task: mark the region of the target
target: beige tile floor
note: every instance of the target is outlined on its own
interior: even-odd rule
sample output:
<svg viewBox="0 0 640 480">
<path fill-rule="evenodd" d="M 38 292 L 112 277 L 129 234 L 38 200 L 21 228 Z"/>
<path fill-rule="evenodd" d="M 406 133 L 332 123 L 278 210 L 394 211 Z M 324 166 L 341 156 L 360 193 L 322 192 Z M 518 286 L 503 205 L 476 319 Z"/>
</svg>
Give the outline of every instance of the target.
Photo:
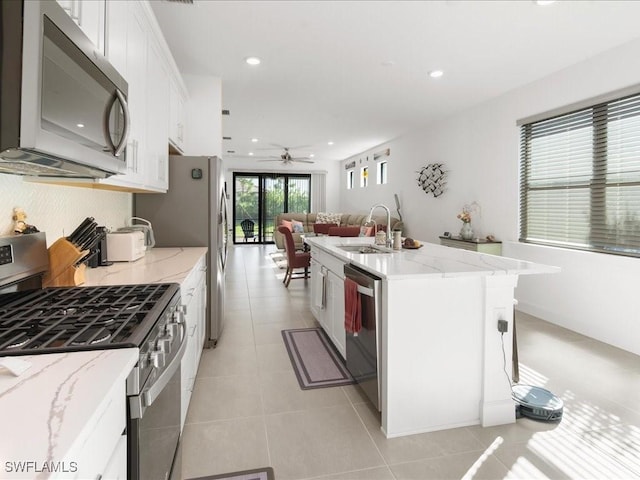
<svg viewBox="0 0 640 480">
<path fill-rule="evenodd" d="M 489 428 L 476 426 L 386 440 L 379 429 L 380 419 L 354 386 L 302 391 L 298 386 L 280 334 L 281 329 L 316 325 L 308 306 L 309 285 L 304 280 L 293 280 L 287 290 L 281 283 L 284 271 L 276 269 L 269 255 L 274 246 L 236 246 L 230 250 L 226 284 L 227 290 L 225 330 L 217 348 L 204 351 L 185 427 L 181 447 L 183 479 L 272 465 L 277 479 L 387 480 L 480 478 L 485 479 L 528 479 L 535 478 L 578 479 L 640 478 L 640 357 L 628 353 L 521 313 L 517 316 L 522 382 L 549 388 L 565 402 L 564 419 L 557 425 L 520 418 L 515 424 Z"/>
</svg>

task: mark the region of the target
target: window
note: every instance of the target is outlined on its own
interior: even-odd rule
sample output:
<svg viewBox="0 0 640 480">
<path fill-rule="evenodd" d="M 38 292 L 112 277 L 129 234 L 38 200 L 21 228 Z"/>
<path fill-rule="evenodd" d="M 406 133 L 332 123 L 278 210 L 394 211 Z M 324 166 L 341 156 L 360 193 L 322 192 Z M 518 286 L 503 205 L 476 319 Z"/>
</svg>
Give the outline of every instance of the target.
<svg viewBox="0 0 640 480">
<path fill-rule="evenodd" d="M 520 207 L 520 241 L 640 257 L 640 94 L 606 101 L 546 119 L 521 124 Z"/>
<path fill-rule="evenodd" d="M 380 184 L 387 184 L 388 180 L 387 177 L 387 161 L 380 161 L 377 166 L 377 183 Z"/>
<path fill-rule="evenodd" d="M 245 243 L 249 235 L 259 243 L 269 243 L 273 241 L 274 221 L 276 215 L 285 212 L 297 212 L 301 213 L 310 211 L 311 174 L 255 173 L 244 173 L 234 172 L 233 211 L 234 230 L 233 235 L 234 243 Z M 254 230 L 246 232 L 243 228 L 243 221 L 247 226 L 247 220 Z"/>
<path fill-rule="evenodd" d="M 363 187 L 367 187 L 368 183 L 368 167 L 362 167 L 361 170 L 361 179 L 360 186 Z"/>
<path fill-rule="evenodd" d="M 347 180 L 346 187 L 348 189 L 353 189 L 354 187 L 354 171 L 352 170 L 350 170 L 345 173 L 347 173 L 346 180 Z"/>
</svg>

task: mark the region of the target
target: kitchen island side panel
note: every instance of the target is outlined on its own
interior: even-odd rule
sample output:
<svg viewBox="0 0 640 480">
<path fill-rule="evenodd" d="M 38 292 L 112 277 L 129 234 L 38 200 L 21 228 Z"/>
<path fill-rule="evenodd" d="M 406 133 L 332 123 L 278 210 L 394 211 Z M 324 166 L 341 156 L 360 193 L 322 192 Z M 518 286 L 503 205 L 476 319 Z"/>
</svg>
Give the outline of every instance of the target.
<svg viewBox="0 0 640 480">
<path fill-rule="evenodd" d="M 495 372 L 495 359 L 493 354 L 486 361 L 486 309 L 493 310 L 493 306 L 487 307 L 487 289 L 484 277 L 459 277 L 455 278 L 435 278 L 388 280 L 383 283 L 383 324 L 382 379 L 381 383 L 383 403 L 382 414 L 382 430 L 388 438 L 482 423 L 483 399 L 486 394 L 494 402 L 511 401 L 498 388 L 499 394 L 485 388 L 486 381 L 493 388 L 501 381 L 494 376 L 504 379 L 500 350 L 499 372 Z M 487 366 L 493 379 L 485 379 Z M 510 337 L 505 342 L 510 344 Z"/>
</svg>

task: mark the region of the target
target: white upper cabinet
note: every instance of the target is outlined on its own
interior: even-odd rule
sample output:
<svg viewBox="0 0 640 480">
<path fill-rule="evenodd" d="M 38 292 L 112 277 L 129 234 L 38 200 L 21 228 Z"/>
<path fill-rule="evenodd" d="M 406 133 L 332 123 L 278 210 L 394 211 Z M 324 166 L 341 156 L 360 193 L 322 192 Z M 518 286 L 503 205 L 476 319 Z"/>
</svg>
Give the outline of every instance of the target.
<svg viewBox="0 0 640 480">
<path fill-rule="evenodd" d="M 121 175 L 107 179 L 105 183 L 113 183 L 124 186 L 145 186 L 145 170 L 147 166 L 146 136 L 147 106 L 147 35 L 144 15 L 137 2 L 128 3 L 128 13 L 120 22 L 126 23 L 126 71 L 123 73 L 128 83 L 128 105 L 131 121 L 129 136 L 126 149 L 126 157 L 127 171 L 125 175 Z"/>
<path fill-rule="evenodd" d="M 57 0 L 62 7 L 93 43 L 101 53 L 105 54 L 105 0 Z"/>
<path fill-rule="evenodd" d="M 169 128 L 169 139 L 171 146 L 181 153 L 184 151 L 184 140 L 186 125 L 186 112 L 185 110 L 186 96 L 182 89 L 179 85 L 177 79 L 173 78 L 170 87 L 170 105 Z"/>
<path fill-rule="evenodd" d="M 166 191 L 168 187 L 168 142 L 167 144 L 169 126 L 168 122 L 170 106 L 168 100 L 170 96 L 169 76 L 163 63 L 159 48 L 156 43 L 150 41 L 148 45 L 147 58 L 147 69 L 149 81 L 147 87 L 148 98 L 147 107 L 147 154 L 150 160 L 146 177 L 147 185 L 151 188 Z"/>
<path fill-rule="evenodd" d="M 109 0 L 106 7 L 107 28 L 105 53 L 110 62 L 128 81 L 128 103 L 131 120 L 130 132 L 126 150 L 127 173 L 99 181 L 101 185 L 133 191 L 145 191 L 162 192 L 168 190 L 168 154 L 170 145 L 181 152 L 181 145 L 184 134 L 184 120 L 174 121 L 172 117 L 173 86 L 183 84 L 148 2 L 124 0 Z M 171 140 L 170 127 L 175 123 L 181 125 L 175 138 Z M 185 93 L 178 89 L 181 95 L 179 111 L 184 112 Z"/>
</svg>

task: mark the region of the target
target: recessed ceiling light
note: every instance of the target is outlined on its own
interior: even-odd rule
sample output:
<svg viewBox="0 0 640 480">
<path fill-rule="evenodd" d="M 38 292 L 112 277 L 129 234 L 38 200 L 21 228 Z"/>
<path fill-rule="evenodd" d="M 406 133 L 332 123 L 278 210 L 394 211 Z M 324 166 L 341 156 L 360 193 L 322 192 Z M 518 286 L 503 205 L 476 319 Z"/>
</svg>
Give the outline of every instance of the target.
<svg viewBox="0 0 640 480">
<path fill-rule="evenodd" d="M 310 154 L 309 156 L 310 158 L 314 158 L 315 155 L 314 154 Z"/>
<path fill-rule="evenodd" d="M 328 144 L 330 146 L 334 144 L 334 142 L 332 141 L 328 141 L 327 145 Z"/>
<path fill-rule="evenodd" d="M 438 78 L 443 76 L 443 71 L 441 70 L 433 70 L 428 73 L 431 78 Z"/>
<path fill-rule="evenodd" d="M 252 137 L 251 142 L 256 143 L 259 141 L 258 138 L 253 138 Z"/>
<path fill-rule="evenodd" d="M 555 0 L 536 0 L 535 3 L 539 6 L 544 6 L 549 5 L 555 2 Z"/>
<path fill-rule="evenodd" d="M 255 66 L 260 64 L 261 63 L 261 59 L 257 57 L 253 56 L 251 56 L 245 58 L 245 62 L 250 65 Z"/>
<path fill-rule="evenodd" d="M 248 154 L 249 156 L 253 156 L 255 154 L 253 152 L 249 152 Z"/>
<path fill-rule="evenodd" d="M 79 128 L 84 128 L 85 125 L 81 123 L 78 123 L 77 126 Z"/>
</svg>

